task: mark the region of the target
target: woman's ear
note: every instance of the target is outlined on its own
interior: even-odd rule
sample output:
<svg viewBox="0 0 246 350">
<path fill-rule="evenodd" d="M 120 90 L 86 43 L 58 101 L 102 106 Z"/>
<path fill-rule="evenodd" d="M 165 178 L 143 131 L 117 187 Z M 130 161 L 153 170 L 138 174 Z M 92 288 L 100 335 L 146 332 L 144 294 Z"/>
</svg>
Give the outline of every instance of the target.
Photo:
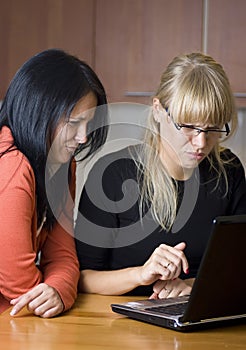
<svg viewBox="0 0 246 350">
<path fill-rule="evenodd" d="M 160 123 L 160 116 L 162 107 L 160 102 L 158 98 L 154 97 L 156 98 L 153 98 L 152 109 L 153 107 L 153 116 L 156 122 L 159 123 Z"/>
</svg>

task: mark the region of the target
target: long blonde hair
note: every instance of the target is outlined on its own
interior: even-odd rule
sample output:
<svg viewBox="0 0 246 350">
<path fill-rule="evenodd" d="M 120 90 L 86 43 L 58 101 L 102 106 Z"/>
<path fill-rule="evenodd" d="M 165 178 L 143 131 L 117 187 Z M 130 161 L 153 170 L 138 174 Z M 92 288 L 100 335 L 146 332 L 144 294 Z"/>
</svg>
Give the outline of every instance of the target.
<svg viewBox="0 0 246 350">
<path fill-rule="evenodd" d="M 231 135 L 235 131 L 237 124 L 237 119 L 235 103 L 228 78 L 221 65 L 215 61 L 212 57 L 199 53 L 186 54 L 174 58 L 162 75 L 160 83 L 155 95 L 159 100 L 163 107 L 167 108 L 176 123 L 200 124 L 219 125 L 223 126 L 227 123 L 230 123 Z M 159 125 L 155 120 L 152 111 L 148 119 L 144 141 L 136 159 L 136 164 L 143 164 L 138 169 L 139 179 L 141 179 L 140 213 L 143 213 L 145 205 L 151 204 L 151 209 L 153 217 L 162 228 L 168 231 L 170 230 L 176 217 L 178 201 L 177 187 L 177 182 L 170 176 L 167 170 L 162 163 L 159 156 Z M 228 185 L 227 175 L 224 166 L 226 161 L 221 158 L 221 153 L 223 149 L 219 140 L 208 157 L 210 165 L 217 173 L 217 185 L 221 176 L 224 176 L 227 187 Z"/>
</svg>

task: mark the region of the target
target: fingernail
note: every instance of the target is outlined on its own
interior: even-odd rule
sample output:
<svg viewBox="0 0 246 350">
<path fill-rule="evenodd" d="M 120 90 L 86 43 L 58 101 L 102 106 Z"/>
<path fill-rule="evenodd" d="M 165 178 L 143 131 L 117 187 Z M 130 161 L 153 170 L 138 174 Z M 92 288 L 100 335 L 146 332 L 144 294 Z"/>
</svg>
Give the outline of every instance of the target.
<svg viewBox="0 0 246 350">
<path fill-rule="evenodd" d="M 189 269 L 186 269 L 185 274 L 189 274 Z"/>
<path fill-rule="evenodd" d="M 16 314 L 16 310 L 14 309 L 12 309 L 10 313 L 11 316 L 14 316 Z"/>
</svg>

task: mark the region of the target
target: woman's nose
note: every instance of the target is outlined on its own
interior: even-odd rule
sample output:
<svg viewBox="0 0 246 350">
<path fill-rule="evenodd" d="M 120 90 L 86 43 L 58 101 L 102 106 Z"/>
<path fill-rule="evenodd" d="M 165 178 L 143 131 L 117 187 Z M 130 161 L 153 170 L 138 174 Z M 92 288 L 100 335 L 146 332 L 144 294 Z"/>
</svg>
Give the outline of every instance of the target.
<svg viewBox="0 0 246 350">
<path fill-rule="evenodd" d="M 82 138 L 80 137 L 81 138 L 77 137 L 76 140 L 79 144 L 85 144 L 87 141 L 87 137 L 86 136 Z"/>
<path fill-rule="evenodd" d="M 87 142 L 87 126 L 85 125 L 83 125 L 79 127 L 75 136 L 75 139 L 78 143 L 83 144 Z"/>
<path fill-rule="evenodd" d="M 207 134 L 205 132 L 201 132 L 197 135 L 194 135 L 192 139 L 193 146 L 194 145 L 198 147 L 198 148 L 202 148 L 206 145 L 207 141 Z"/>
</svg>

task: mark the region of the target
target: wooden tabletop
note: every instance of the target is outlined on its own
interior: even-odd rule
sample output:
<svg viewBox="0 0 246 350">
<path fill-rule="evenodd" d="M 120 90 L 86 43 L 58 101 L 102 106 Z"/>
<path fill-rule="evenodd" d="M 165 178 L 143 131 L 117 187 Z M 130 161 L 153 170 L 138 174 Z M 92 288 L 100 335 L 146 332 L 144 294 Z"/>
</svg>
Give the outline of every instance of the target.
<svg viewBox="0 0 246 350">
<path fill-rule="evenodd" d="M 73 350 L 77 349 L 94 350 L 107 349 L 112 350 L 116 349 L 133 350 L 214 350 L 245 350 L 246 346 L 246 325 L 233 326 L 193 332 L 194 333 L 182 333 L 175 331 L 133 320 L 111 312 L 110 303 L 125 302 L 131 300 L 136 300 L 136 297 L 131 297 L 88 295 L 80 294 L 73 308 L 63 315 L 52 319 L 43 319 L 32 315 L 26 309 L 21 311 L 20 315 L 13 317 L 9 315 L 9 309 L 0 315 L 0 339 L 1 349 L 6 350 Z"/>
</svg>

